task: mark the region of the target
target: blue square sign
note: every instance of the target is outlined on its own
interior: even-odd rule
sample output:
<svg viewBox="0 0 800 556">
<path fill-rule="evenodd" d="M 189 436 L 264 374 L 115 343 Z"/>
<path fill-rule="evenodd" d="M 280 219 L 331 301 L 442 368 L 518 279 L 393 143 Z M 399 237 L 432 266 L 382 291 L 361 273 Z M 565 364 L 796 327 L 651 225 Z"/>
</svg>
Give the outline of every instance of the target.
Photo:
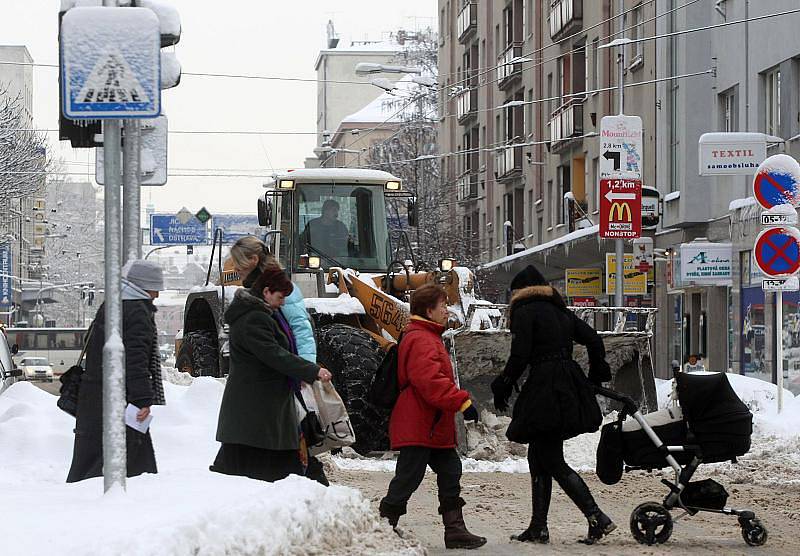
<svg viewBox="0 0 800 556">
<path fill-rule="evenodd" d="M 63 111 L 65 117 L 72 119 L 152 118 L 160 115 L 160 46 L 159 23 L 154 12 L 146 8 L 77 7 L 69 10 L 62 18 L 60 53 Z"/>
</svg>

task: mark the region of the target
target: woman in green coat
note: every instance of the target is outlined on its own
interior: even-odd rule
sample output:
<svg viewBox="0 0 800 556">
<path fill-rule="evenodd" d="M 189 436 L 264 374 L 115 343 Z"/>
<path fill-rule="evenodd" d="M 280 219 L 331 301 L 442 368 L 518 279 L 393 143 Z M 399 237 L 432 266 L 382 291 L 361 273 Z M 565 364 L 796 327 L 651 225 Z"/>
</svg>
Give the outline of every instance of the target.
<svg viewBox="0 0 800 556">
<path fill-rule="evenodd" d="M 216 440 L 223 443 L 210 470 L 233 475 L 239 475 L 266 481 L 277 481 L 291 474 L 302 475 L 304 471 L 300 456 L 300 435 L 292 381 L 304 381 L 311 384 L 314 380 L 330 381 L 331 375 L 329 371 L 292 353 L 289 340 L 272 317 L 292 289 L 291 281 L 277 264 L 269 264 L 251 289 L 239 289 L 224 318 L 230 327 L 230 371 L 221 403 Z"/>
</svg>

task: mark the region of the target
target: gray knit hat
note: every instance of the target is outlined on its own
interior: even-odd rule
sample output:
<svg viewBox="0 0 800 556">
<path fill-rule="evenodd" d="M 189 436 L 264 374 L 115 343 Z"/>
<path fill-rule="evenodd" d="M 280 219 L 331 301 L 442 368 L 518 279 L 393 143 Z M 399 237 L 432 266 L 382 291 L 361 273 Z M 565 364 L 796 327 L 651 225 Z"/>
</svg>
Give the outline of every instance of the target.
<svg viewBox="0 0 800 556">
<path fill-rule="evenodd" d="M 150 261 L 144 260 L 136 260 L 127 264 L 127 273 L 124 275 L 127 280 L 145 291 L 160 291 L 164 290 L 164 285 L 163 272 L 160 266 Z"/>
</svg>

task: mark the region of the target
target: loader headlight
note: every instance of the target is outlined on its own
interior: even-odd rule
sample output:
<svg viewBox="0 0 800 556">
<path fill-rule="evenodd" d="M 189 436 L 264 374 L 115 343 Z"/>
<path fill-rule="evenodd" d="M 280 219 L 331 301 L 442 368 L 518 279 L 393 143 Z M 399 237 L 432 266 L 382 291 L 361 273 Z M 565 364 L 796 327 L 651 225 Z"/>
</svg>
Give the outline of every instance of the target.
<svg viewBox="0 0 800 556">
<path fill-rule="evenodd" d="M 439 261 L 439 269 L 444 272 L 448 272 L 452 270 L 456 266 L 456 262 L 454 259 L 444 258 Z"/>
<path fill-rule="evenodd" d="M 388 191 L 400 191 L 401 189 L 401 182 L 399 181 L 387 181 L 385 184 L 385 189 Z"/>
<path fill-rule="evenodd" d="M 313 269 L 319 269 L 321 265 L 321 260 L 319 256 L 313 256 L 313 255 L 308 257 L 308 268 Z"/>
<path fill-rule="evenodd" d="M 295 182 L 294 180 L 286 179 L 281 179 L 278 183 L 278 188 L 282 190 L 294 190 L 295 186 Z"/>
</svg>

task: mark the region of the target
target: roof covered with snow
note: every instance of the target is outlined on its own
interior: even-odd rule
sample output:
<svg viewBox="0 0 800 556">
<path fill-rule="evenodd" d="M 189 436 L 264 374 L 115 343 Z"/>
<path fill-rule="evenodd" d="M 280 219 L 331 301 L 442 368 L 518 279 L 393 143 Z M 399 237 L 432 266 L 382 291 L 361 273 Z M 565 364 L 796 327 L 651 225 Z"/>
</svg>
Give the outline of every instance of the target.
<svg viewBox="0 0 800 556">
<path fill-rule="evenodd" d="M 400 181 L 400 179 L 387 172 L 378 170 L 366 169 L 336 168 L 307 168 L 284 172 L 276 173 L 276 179 L 294 180 L 299 183 L 318 182 L 328 182 L 369 183 L 382 184 L 388 181 Z"/>
<path fill-rule="evenodd" d="M 409 102 L 410 97 L 419 91 L 420 86 L 413 81 L 413 76 L 407 75 L 395 83 L 396 89 L 390 92 L 385 92 L 358 111 L 343 118 L 340 124 L 357 123 L 373 124 L 378 123 L 398 123 L 404 121 L 414 114 L 416 107 L 413 102 Z"/>
<path fill-rule="evenodd" d="M 538 245 L 508 256 L 489 262 L 478 267 L 478 270 L 483 270 L 501 265 L 506 264 L 518 259 L 556 247 L 574 240 L 588 236 L 597 235 L 599 228 L 598 224 L 590 227 L 579 229 L 549 242 Z"/>
</svg>

